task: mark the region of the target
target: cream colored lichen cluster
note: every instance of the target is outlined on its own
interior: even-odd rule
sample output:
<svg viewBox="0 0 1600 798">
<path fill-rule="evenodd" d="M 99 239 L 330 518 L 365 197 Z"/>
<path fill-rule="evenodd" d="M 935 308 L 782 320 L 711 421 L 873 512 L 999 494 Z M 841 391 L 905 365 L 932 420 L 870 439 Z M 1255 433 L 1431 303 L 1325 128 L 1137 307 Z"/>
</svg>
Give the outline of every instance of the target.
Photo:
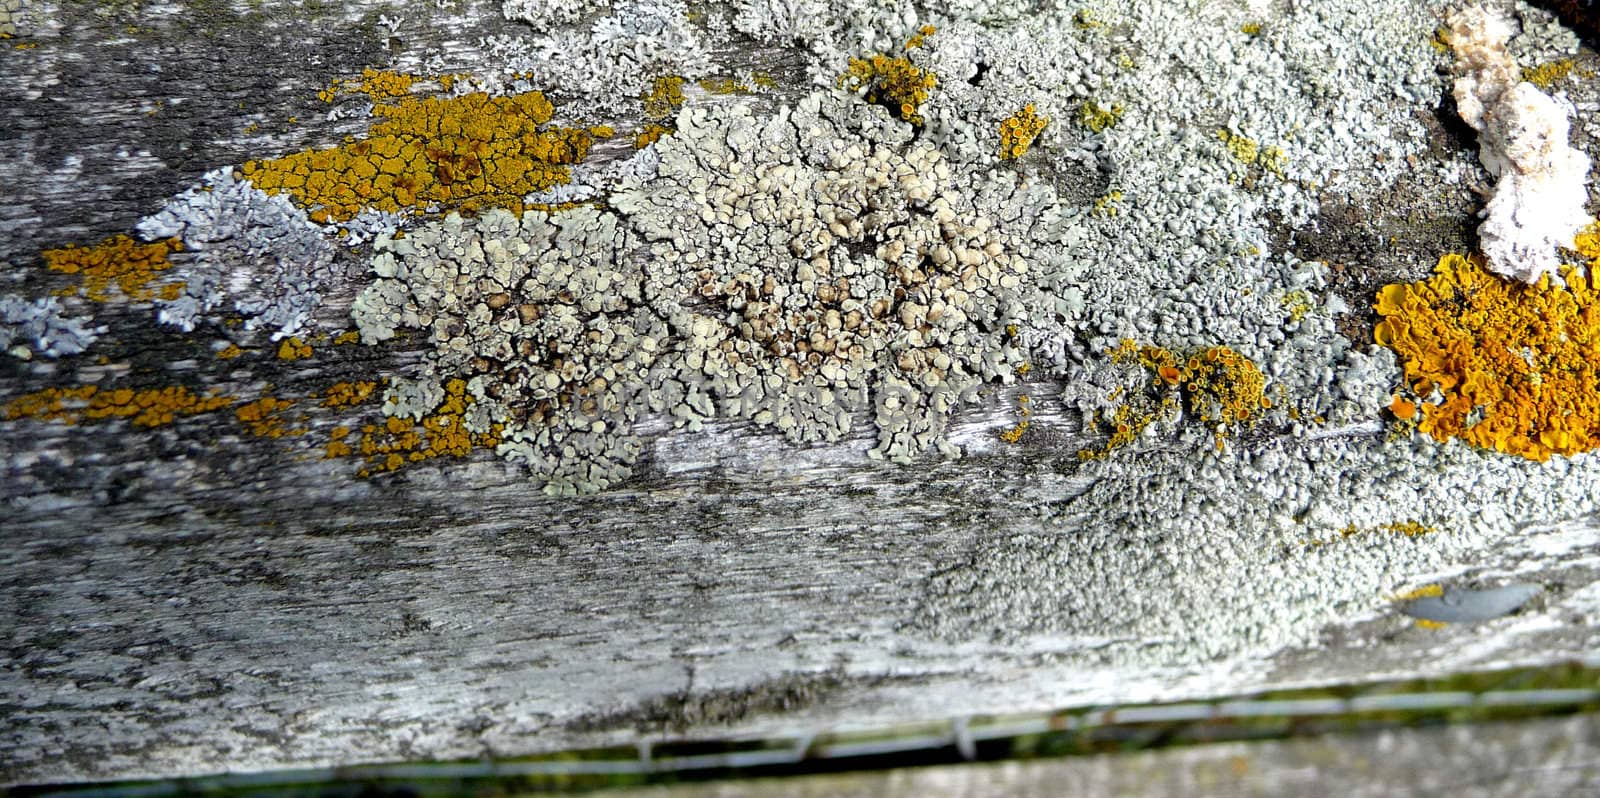
<svg viewBox="0 0 1600 798">
<path fill-rule="evenodd" d="M 440 384 L 464 378 L 473 402 L 466 419 L 472 432 L 501 426 L 500 454 L 525 463 L 556 492 L 599 490 L 627 476 L 640 447 L 632 427 L 652 413 L 694 430 L 713 418 L 743 418 L 797 442 L 838 441 L 863 414 L 877 423 L 875 455 L 905 462 L 932 447 L 956 454 L 942 438 L 946 416 L 985 383 L 1011 380 L 1025 359 L 1019 333 L 1031 274 L 1025 246 L 979 210 L 935 148 L 910 142 L 910 129 L 883 112 L 835 94 L 817 93 L 769 118 L 757 118 L 748 106 L 680 114 L 677 133 L 658 144 L 659 176 L 628 182 L 610 198 L 616 213 L 585 206 L 552 213 L 491 211 L 472 221 L 456 215 L 376 243 L 375 280 L 356 301 L 353 316 L 366 342 L 386 341 L 402 327 L 423 330 L 433 349 L 421 373 L 390 386 L 386 411 L 418 418 L 443 399 Z M 992 207 L 1006 207 L 1005 186 L 986 184 Z"/>
<path fill-rule="evenodd" d="M 947 413 L 986 381 L 1008 379 L 1025 359 L 1013 327 L 1023 314 L 1021 295 L 1030 268 L 1009 239 L 957 189 L 950 167 L 934 147 L 910 142 L 910 130 L 876 109 L 818 92 L 770 119 L 754 120 L 748 107 L 680 115 L 678 134 L 661 142 L 660 179 L 613 197 L 652 246 L 647 296 L 683 340 L 691 383 L 717 400 L 720 412 L 775 426 L 793 441 L 837 440 L 850 430 L 851 413 L 872 408 L 879 442 L 870 454 L 905 461 L 940 441 Z"/>
<path fill-rule="evenodd" d="M 1530 283 L 1559 269 L 1558 247 L 1572 248 L 1575 234 L 1594 220 L 1584 211 L 1589 158 L 1568 144 L 1569 124 L 1566 110 L 1532 84 L 1522 80 L 1520 70 L 1506 47 L 1513 33 L 1508 21 L 1477 4 L 1456 12 L 1449 20 L 1449 42 L 1455 54 L 1456 79 L 1452 90 L 1461 118 L 1479 132 L 1480 160 L 1497 182 L 1479 230 L 1480 246 L 1492 271 Z"/>
<path fill-rule="evenodd" d="M 502 424 L 499 453 L 529 466 L 552 493 L 599 490 L 627 476 L 639 448 L 630 427 L 648 401 L 644 394 L 665 336 L 665 326 L 640 303 L 641 272 L 623 256 L 629 235 L 614 214 L 583 207 L 553 215 L 533 210 L 519 216 L 497 209 L 471 221 L 454 214 L 397 238 L 380 237 L 372 266 L 377 278 L 357 300 L 352 315 L 368 343 L 393 338 L 398 327 L 421 329 L 433 346 L 425 372 L 412 381 L 399 381 L 389 393 L 385 409 L 389 414 L 421 418 L 445 397 L 438 386 L 450 379 L 465 379 L 473 402 L 465 417 L 468 431 L 480 433 Z"/>
</svg>

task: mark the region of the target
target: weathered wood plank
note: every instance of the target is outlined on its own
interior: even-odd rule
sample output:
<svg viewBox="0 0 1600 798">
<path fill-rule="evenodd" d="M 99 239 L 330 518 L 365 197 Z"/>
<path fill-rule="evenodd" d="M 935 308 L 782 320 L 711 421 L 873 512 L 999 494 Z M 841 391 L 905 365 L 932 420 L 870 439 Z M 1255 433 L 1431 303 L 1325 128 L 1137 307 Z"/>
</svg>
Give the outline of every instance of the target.
<svg viewBox="0 0 1600 798">
<path fill-rule="evenodd" d="M 1392 443 L 1377 416 L 1310 430 L 1267 424 L 1233 441 L 1225 458 L 1175 438 L 1109 466 L 1084 465 L 1077 451 L 1105 442 L 1063 398 L 1064 377 L 1040 370 L 955 412 L 948 437 L 965 456 L 901 466 L 867 460 L 875 435 L 865 418 L 838 444 L 801 447 L 750 423 L 720 419 L 693 433 L 654 416 L 637 423 L 646 450 L 621 488 L 582 498 L 547 498 L 525 471 L 483 450 L 362 479 L 352 459 L 322 459 L 333 428 L 383 422 L 376 404 L 320 409 L 320 394 L 334 383 L 413 374 L 429 354 L 421 336 L 377 347 L 317 341 L 312 359 L 279 360 L 269 337 L 211 324 L 189 334 L 156 325 L 148 303 L 95 306 L 105 337 L 77 358 L 0 359 L 0 401 L 66 385 L 190 386 L 235 395 L 292 397 L 285 438 L 257 436 L 228 409 L 148 429 L 117 420 L 71 426 L 28 418 L 0 420 L 0 630 L 0 781 L 11 783 L 165 776 L 366 761 L 507 755 L 675 736 L 748 735 L 1435 673 L 1593 655 L 1600 543 L 1591 519 L 1595 464 L 1584 456 L 1544 467 Z M 491 1 L 399 9 L 384 4 L 32 3 L 0 60 L 0 236 L 4 292 L 39 297 L 71 282 L 40 267 L 39 250 L 123 233 L 211 169 L 361 134 L 366 118 L 329 119 L 316 91 L 369 65 L 441 72 L 492 68 L 481 36 L 520 32 Z M 1325 202 L 1323 222 L 1364 234 L 1318 236 L 1314 226 L 1274 229 L 1279 249 L 1350 261 L 1326 292 L 1363 308 L 1374 286 L 1419 274 L 1440 251 L 1463 245 L 1471 193 L 1428 176 L 1389 194 Z M 1394 617 L 1384 592 L 1454 575 L 1465 581 L 1537 580 L 1549 591 L 1525 617 L 1432 631 Z M 726 31 L 713 55 L 729 75 L 760 68 L 778 85 L 754 99 L 763 113 L 805 94 L 809 54 Z M 1502 493 L 1453 497 L 1440 518 L 1490 520 L 1422 543 L 1370 540 L 1310 547 L 1306 540 L 1417 513 L 1477 474 Z M 365 251 L 339 251 L 349 278 L 326 287 L 325 334 L 343 329 L 344 310 L 365 284 Z M 1304 479 L 1310 497 L 1271 492 L 1237 462 L 1283 462 L 1284 479 Z M 1013 446 L 998 437 L 1022 420 L 1020 395 L 1029 395 L 1029 433 Z M 1367 335 L 1371 316 L 1361 309 L 1339 322 L 1354 338 Z M 1429 170 L 1466 159 L 1448 142 L 1430 154 Z M 691 105 L 726 105 L 739 99 L 691 89 Z M 1193 526 L 1154 523 L 1189 507 Z M 214 356 L 229 341 L 247 350 L 238 360 Z M 599 148 L 596 159 L 621 158 L 630 148 Z M 1087 170 L 1065 156 L 1048 169 Z M 398 31 L 378 18 L 405 14 Z M 1442 474 L 1430 485 L 1416 462 Z M 1595 153 L 1595 133 L 1574 137 Z"/>
</svg>

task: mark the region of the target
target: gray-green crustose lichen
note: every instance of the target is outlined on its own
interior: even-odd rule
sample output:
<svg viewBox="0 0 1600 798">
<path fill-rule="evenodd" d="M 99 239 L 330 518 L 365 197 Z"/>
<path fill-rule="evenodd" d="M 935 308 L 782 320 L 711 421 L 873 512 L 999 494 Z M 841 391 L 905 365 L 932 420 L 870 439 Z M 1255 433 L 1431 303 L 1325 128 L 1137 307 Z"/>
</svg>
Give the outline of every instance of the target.
<svg viewBox="0 0 1600 798">
<path fill-rule="evenodd" d="M 414 381 L 401 381 L 385 396 L 388 413 L 419 417 L 437 404 L 440 383 L 451 378 L 465 379 L 474 401 L 465 418 L 469 431 L 480 432 L 503 424 L 499 454 L 529 466 L 551 492 L 594 491 L 626 477 L 640 447 L 630 427 L 651 401 L 646 391 L 666 333 L 665 324 L 640 302 L 641 271 L 624 256 L 631 234 L 613 213 L 583 207 L 559 213 L 490 211 L 472 221 L 454 214 L 397 238 L 379 237 L 372 268 L 378 279 L 358 298 L 352 313 L 365 341 L 376 342 L 395 336 L 397 326 L 422 329 L 434 346 L 426 374 Z"/>
<path fill-rule="evenodd" d="M 874 419 L 879 437 L 872 454 L 903 462 L 933 446 L 957 454 L 942 438 L 947 414 L 987 382 L 1009 380 L 1026 358 L 1017 333 L 1031 270 L 1020 245 L 958 190 L 950 167 L 934 148 L 910 142 L 910 130 L 878 110 L 819 92 L 765 120 L 738 104 L 713 119 L 702 110 L 681 113 L 676 134 L 660 143 L 660 175 L 649 181 L 629 180 L 611 197 L 616 212 L 584 207 L 552 213 L 492 211 L 473 221 L 454 214 L 397 238 L 379 237 L 372 267 L 377 278 L 355 303 L 354 318 L 366 342 L 386 340 L 402 327 L 426 330 L 434 349 L 418 384 L 396 383 L 386 406 L 391 414 L 419 415 L 431 409 L 425 385 L 465 378 L 476 403 L 468 418 L 474 426 L 504 425 L 500 454 L 524 463 L 555 492 L 598 490 L 626 477 L 640 447 L 632 426 L 647 413 L 666 415 L 692 430 L 711 418 L 744 418 L 800 442 L 840 440 L 859 414 Z"/>
<path fill-rule="evenodd" d="M 933 445 L 955 454 L 941 438 L 948 413 L 987 381 L 1009 379 L 1026 356 L 1008 329 L 1023 315 L 1023 286 L 1030 268 L 1009 237 L 955 188 L 951 167 L 934 147 L 911 141 L 911 129 L 875 108 L 818 92 L 767 119 L 755 119 L 747 106 L 682 112 L 676 135 L 659 143 L 661 163 L 656 181 L 618 193 L 612 200 L 651 244 L 645 294 L 684 342 L 687 368 L 675 384 L 717 400 L 718 415 L 741 416 L 778 428 L 792 441 L 837 440 L 849 432 L 853 413 L 868 410 L 876 422 L 879 444 L 869 453 L 903 462 Z"/>
</svg>

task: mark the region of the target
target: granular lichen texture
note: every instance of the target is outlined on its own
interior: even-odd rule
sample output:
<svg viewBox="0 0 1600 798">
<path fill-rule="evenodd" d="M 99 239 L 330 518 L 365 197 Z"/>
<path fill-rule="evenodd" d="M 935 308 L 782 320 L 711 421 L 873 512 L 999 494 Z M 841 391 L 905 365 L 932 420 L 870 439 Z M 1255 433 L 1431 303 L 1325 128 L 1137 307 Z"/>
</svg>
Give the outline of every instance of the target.
<svg viewBox="0 0 1600 798">
<path fill-rule="evenodd" d="M 1595 447 L 1600 437 L 1600 309 L 1589 275 L 1579 271 L 1568 272 L 1565 287 L 1547 279 L 1533 285 L 1517 283 L 1487 272 L 1480 258 L 1449 254 L 1440 259 L 1433 276 L 1421 282 L 1391 284 L 1378 291 L 1376 308 L 1382 319 L 1374 329 L 1375 341 L 1396 351 L 1404 367 L 1405 390 L 1390 406 L 1396 415 L 1439 441 L 1455 437 L 1482 448 L 1543 461 L 1553 454 L 1572 455 Z"/>
<path fill-rule="evenodd" d="M 92 247 L 71 246 L 46 250 L 42 253 L 47 267 L 53 271 L 82 276 L 82 292 L 86 298 L 96 301 L 106 301 L 111 298 L 110 289 L 114 284 L 124 297 L 138 301 L 149 300 L 157 294 L 148 287 L 150 283 L 171 266 L 167 256 L 183 248 L 179 240 L 171 238 L 145 244 L 125 235 L 118 234 Z M 173 285 L 167 290 L 181 290 L 181 286 Z"/>
<path fill-rule="evenodd" d="M 288 192 L 320 222 L 349 220 L 364 209 L 391 212 L 413 209 L 457 209 L 470 212 L 489 207 L 505 207 L 520 211 L 524 197 L 570 181 L 569 165 L 582 161 L 594 141 L 591 132 L 580 128 L 541 128 L 552 116 L 553 108 L 543 94 L 533 91 L 505 97 L 476 93 L 453 98 L 405 98 L 396 104 L 376 106 L 372 112 L 382 120 L 373 125 L 367 137 L 329 149 L 309 150 L 270 160 L 250 160 L 241 171 L 255 186 L 272 194 Z"/>
</svg>

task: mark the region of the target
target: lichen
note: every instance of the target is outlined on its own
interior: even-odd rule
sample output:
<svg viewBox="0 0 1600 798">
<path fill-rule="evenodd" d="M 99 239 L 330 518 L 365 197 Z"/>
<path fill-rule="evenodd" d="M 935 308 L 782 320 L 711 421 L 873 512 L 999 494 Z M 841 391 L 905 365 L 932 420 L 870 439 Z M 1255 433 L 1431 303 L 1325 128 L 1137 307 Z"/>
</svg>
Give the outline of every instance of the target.
<svg viewBox="0 0 1600 798">
<path fill-rule="evenodd" d="M 389 416 L 380 424 L 365 424 L 353 449 L 345 441 L 350 429 L 343 427 L 335 428 L 325 451 L 325 457 L 358 456 L 365 462 L 357 473 L 361 476 L 397 471 L 408 465 L 442 457 L 464 458 L 477 448 L 495 448 L 500 442 L 501 425 L 495 424 L 481 431 L 472 431 L 468 415 L 475 399 L 468 394 L 467 381 L 452 378 L 440 387 L 441 402 L 418 420 L 400 416 Z"/>
<path fill-rule="evenodd" d="M 294 401 L 266 395 L 252 401 L 238 405 L 235 409 L 236 420 L 253 436 L 274 439 L 290 435 L 304 434 L 305 429 L 291 430 L 286 427 L 286 420 L 283 416 L 284 411 L 295 405 Z"/>
<path fill-rule="evenodd" d="M 19 296 L 7 294 L 0 296 L 0 350 L 15 358 L 29 361 L 36 355 L 54 358 L 81 353 L 105 331 L 104 326 L 93 326 L 93 319 L 68 316 L 57 297 L 44 297 L 30 300 Z"/>
<path fill-rule="evenodd" d="M 1441 441 L 1455 437 L 1481 448 L 1543 461 L 1553 454 L 1571 455 L 1594 448 L 1600 441 L 1600 356 L 1600 305 L 1590 277 L 1600 262 L 1600 247 L 1587 269 L 1566 271 L 1564 286 L 1547 277 L 1531 286 L 1487 272 L 1482 258 L 1443 255 L 1430 279 L 1389 285 L 1378 291 L 1376 309 L 1381 318 L 1374 330 L 1374 341 L 1395 351 L 1404 367 L 1404 387 L 1390 407 L 1398 418 L 1416 421 L 1417 429 Z"/>
<path fill-rule="evenodd" d="M 569 165 L 582 161 L 594 139 L 589 131 L 581 128 L 542 128 L 554 111 L 541 92 L 532 91 L 501 98 L 479 92 L 452 98 L 405 98 L 394 104 L 378 104 L 372 112 L 380 119 L 364 138 L 329 149 L 303 151 L 275 159 L 247 161 L 241 168 L 242 175 L 264 192 L 291 194 L 318 222 L 350 220 L 365 209 L 383 211 L 457 209 L 470 212 L 495 206 L 521 211 L 524 197 L 570 180 Z"/>
<path fill-rule="evenodd" d="M 281 340 L 276 353 L 277 359 L 285 361 L 291 361 L 309 358 L 313 355 L 312 347 L 296 336 Z"/>
<path fill-rule="evenodd" d="M 684 77 L 668 75 L 655 78 L 649 90 L 641 95 L 645 116 L 649 119 L 659 121 L 671 117 L 686 100 L 682 92 L 685 81 Z"/>
<path fill-rule="evenodd" d="M 1217 130 L 1216 136 L 1224 145 L 1229 156 L 1236 162 L 1246 167 L 1255 166 L 1282 178 L 1288 163 L 1288 158 L 1280 146 L 1261 146 L 1256 140 L 1224 128 Z"/>
<path fill-rule="evenodd" d="M 1037 115 L 1033 104 L 1030 103 L 1002 122 L 1000 128 L 1000 142 L 999 155 L 1002 160 L 1013 160 L 1019 158 L 1028 151 L 1035 139 L 1048 123 L 1050 118 Z"/>
<path fill-rule="evenodd" d="M 225 408 L 235 402 L 232 397 L 215 393 L 199 395 L 183 385 L 144 389 L 108 388 L 88 384 L 64 388 L 48 388 L 14 398 L 3 406 L 5 420 L 32 419 L 55 422 L 70 426 L 107 419 L 125 418 L 138 427 L 156 427 L 171 424 L 178 416 L 197 415 Z"/>
<path fill-rule="evenodd" d="M 933 73 L 918 66 L 905 56 L 893 57 L 878 52 L 866 58 L 850 58 L 845 72 L 839 76 L 836 82 L 838 86 L 852 92 L 862 92 L 868 102 L 882 104 L 905 121 L 918 125 L 924 122 L 919 110 L 939 81 Z"/>
<path fill-rule="evenodd" d="M 117 234 L 94 246 L 70 246 L 46 250 L 42 253 L 46 266 L 52 271 L 68 274 L 81 275 L 81 294 L 90 300 L 102 302 L 111 300 L 110 290 L 114 285 L 123 297 L 136 301 L 147 301 L 159 295 L 170 300 L 183 288 L 180 284 L 163 285 L 159 292 L 149 288 L 149 284 L 172 266 L 167 256 L 183 249 L 181 241 L 169 238 L 148 243 L 140 242 L 126 235 Z"/>
<path fill-rule="evenodd" d="M 1532 84 L 1543 90 L 1548 90 L 1574 73 L 1576 62 L 1573 58 L 1562 58 L 1532 67 L 1524 67 L 1520 73 L 1522 80 Z"/>
<path fill-rule="evenodd" d="M 1124 113 L 1123 105 L 1116 104 L 1106 107 L 1092 100 L 1085 100 L 1078 107 L 1078 123 L 1094 133 L 1101 133 L 1116 125 Z"/>
<path fill-rule="evenodd" d="M 324 301 L 323 288 L 338 275 L 334 248 L 323 231 L 284 196 L 272 196 L 234 177 L 231 168 L 208 172 L 197 185 L 171 199 L 161 211 L 140 221 L 137 232 L 148 238 L 181 237 L 187 257 L 172 270 L 184 287 L 175 297 L 156 296 L 160 321 L 188 331 L 204 320 L 220 324 L 233 317 L 247 329 L 269 328 L 281 337 L 299 332 L 318 310 L 339 312 Z"/>
<path fill-rule="evenodd" d="M 1204 347 L 1185 356 L 1165 348 L 1138 344 L 1125 338 L 1110 355 L 1114 363 L 1137 363 L 1151 374 L 1143 390 L 1132 391 L 1100 424 L 1110 432 L 1110 438 L 1102 448 L 1080 450 L 1080 460 L 1100 459 L 1138 439 L 1151 424 L 1169 416 L 1181 406 L 1191 417 L 1212 429 L 1218 450 L 1232 431 L 1254 423 L 1272 403 L 1266 394 L 1264 376 L 1254 362 L 1226 346 Z"/>
</svg>

